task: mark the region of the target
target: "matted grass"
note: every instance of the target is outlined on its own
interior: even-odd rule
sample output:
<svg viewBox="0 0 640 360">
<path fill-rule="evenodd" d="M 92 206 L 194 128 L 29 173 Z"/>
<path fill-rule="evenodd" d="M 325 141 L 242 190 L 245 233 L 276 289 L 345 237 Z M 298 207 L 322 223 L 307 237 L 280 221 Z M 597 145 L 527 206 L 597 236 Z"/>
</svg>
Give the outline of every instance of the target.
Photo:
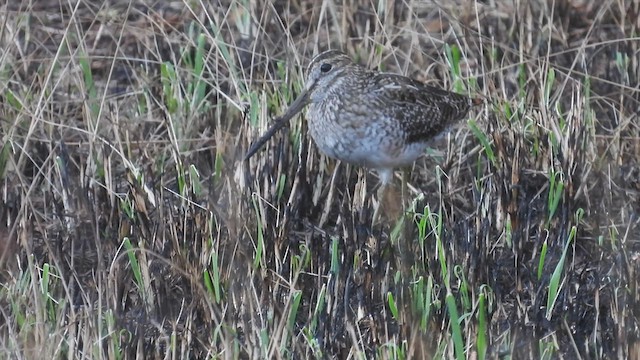
<svg viewBox="0 0 640 360">
<path fill-rule="evenodd" d="M 0 272 L 0 350 L 5 358 L 315 358 L 466 359 L 640 358 L 638 288 L 640 237 L 640 1 L 606 1 L 596 6 L 587 1 L 273 1 L 155 2 L 135 1 L 25 1 L 0 5 Z M 387 193 L 378 194 L 375 174 L 322 157 L 306 132 L 305 116 L 298 116 L 247 163 L 241 162 L 246 150 L 298 94 L 303 84 L 302 71 L 313 55 L 328 48 L 342 48 L 361 64 L 404 75 L 486 100 L 410 169 L 406 169 L 408 185 L 402 189 L 399 174 Z M 379 219 L 373 220 L 375 207 L 382 209 Z"/>
</svg>

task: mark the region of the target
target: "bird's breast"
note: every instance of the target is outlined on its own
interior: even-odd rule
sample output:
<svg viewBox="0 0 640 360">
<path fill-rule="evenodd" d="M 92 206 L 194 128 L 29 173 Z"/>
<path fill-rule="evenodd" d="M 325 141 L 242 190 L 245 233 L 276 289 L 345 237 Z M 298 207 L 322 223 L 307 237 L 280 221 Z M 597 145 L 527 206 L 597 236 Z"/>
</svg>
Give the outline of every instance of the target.
<svg viewBox="0 0 640 360">
<path fill-rule="evenodd" d="M 372 168 L 391 167 L 411 163 L 419 156 L 422 151 L 413 147 L 407 147 L 405 143 L 405 135 L 397 120 L 390 117 L 382 112 L 378 112 L 363 104 L 346 104 L 342 101 L 337 100 L 329 102 L 310 104 L 307 113 L 309 132 L 320 151 L 326 155 L 353 164 Z"/>
</svg>

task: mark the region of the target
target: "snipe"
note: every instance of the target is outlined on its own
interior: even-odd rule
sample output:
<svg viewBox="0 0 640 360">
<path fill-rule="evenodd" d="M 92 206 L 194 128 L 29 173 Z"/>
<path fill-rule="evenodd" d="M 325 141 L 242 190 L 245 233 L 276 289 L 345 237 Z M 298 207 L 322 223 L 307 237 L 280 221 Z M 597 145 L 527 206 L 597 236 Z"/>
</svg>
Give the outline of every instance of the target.
<svg viewBox="0 0 640 360">
<path fill-rule="evenodd" d="M 320 151 L 328 156 L 352 164 L 377 170 L 382 183 L 386 184 L 391 180 L 394 168 L 410 165 L 425 152 L 428 142 L 466 115 L 471 106 L 482 103 L 480 99 L 474 99 L 427 85 L 413 79 L 401 75 L 371 71 L 353 62 L 344 52 L 329 50 L 314 57 L 306 69 L 306 81 L 303 91 L 271 128 L 251 147 L 245 157 L 245 161 L 256 153 L 274 133 L 288 123 L 291 118 L 308 105 L 307 115 L 309 131 Z"/>
</svg>

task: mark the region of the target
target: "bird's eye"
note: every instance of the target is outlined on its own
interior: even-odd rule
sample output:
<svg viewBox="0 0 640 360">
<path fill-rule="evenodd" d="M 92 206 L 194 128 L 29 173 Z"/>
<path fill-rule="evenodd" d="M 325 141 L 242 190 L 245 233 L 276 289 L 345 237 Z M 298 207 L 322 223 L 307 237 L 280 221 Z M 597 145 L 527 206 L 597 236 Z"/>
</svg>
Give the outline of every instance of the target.
<svg viewBox="0 0 640 360">
<path fill-rule="evenodd" d="M 320 68 L 320 70 L 322 73 L 326 73 L 330 71 L 332 69 L 332 65 L 328 63 L 323 63 Z"/>
</svg>

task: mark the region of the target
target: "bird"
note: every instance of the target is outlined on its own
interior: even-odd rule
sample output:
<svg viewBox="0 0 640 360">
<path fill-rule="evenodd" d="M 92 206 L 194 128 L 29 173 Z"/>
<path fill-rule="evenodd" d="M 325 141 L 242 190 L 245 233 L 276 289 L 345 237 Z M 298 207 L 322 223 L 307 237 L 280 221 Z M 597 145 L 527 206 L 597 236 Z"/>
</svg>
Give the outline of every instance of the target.
<svg viewBox="0 0 640 360">
<path fill-rule="evenodd" d="M 392 180 L 395 169 L 409 166 L 425 153 L 429 142 L 466 116 L 472 106 L 481 104 L 482 100 L 444 90 L 402 75 L 371 70 L 355 62 L 345 53 L 339 50 L 328 50 L 314 57 L 305 70 L 305 84 L 300 94 L 259 140 L 254 143 L 245 155 L 245 161 L 255 154 L 271 137 L 305 107 L 309 133 L 320 151 L 327 156 L 351 164 L 375 170 L 378 174 L 381 184 L 386 185 Z"/>
</svg>

